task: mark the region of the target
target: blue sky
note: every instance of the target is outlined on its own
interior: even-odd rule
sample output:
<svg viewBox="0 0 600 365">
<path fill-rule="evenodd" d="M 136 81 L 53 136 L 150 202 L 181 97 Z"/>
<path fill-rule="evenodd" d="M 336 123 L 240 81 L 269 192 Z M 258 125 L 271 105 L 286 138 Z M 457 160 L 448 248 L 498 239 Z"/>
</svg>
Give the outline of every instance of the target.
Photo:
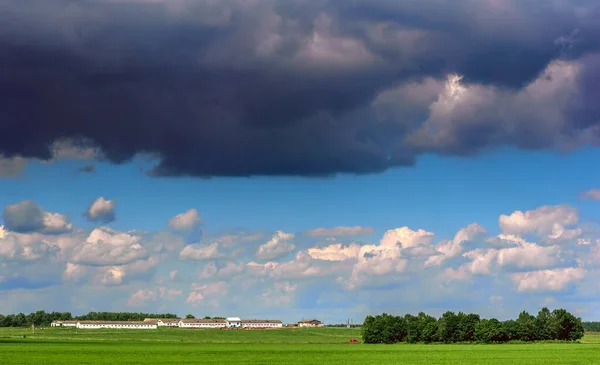
<svg viewBox="0 0 600 365">
<path fill-rule="evenodd" d="M 0 23 L 0 60 L 10 72 L 0 73 L 0 226 L 0 313 L 45 309 L 81 313 L 93 310 L 168 312 L 184 314 L 279 318 L 287 322 L 316 317 L 327 322 L 361 321 L 366 314 L 466 311 L 503 319 L 544 306 L 566 308 L 589 320 L 600 320 L 598 275 L 600 258 L 600 170 L 600 107 L 600 19 L 597 1 L 549 2 L 410 1 L 286 1 L 102 0 L 87 2 L 33 0 L 26 3 L 0 0 L 0 9 L 18 22 Z"/>
<path fill-rule="evenodd" d="M 24 263 L 17 277 L 3 281 L 1 289 L 10 310 L 35 310 L 40 302 L 24 298 L 34 297 L 51 298 L 44 307 L 57 311 L 63 306 L 78 313 L 90 310 L 166 310 L 181 314 L 189 312 L 202 314 L 234 311 L 243 315 L 266 315 L 278 302 L 278 315 L 287 320 L 316 315 L 335 321 L 350 317 L 358 321 L 366 314 L 386 310 L 392 312 L 411 312 L 427 309 L 437 314 L 446 309 L 469 310 L 502 317 L 510 316 L 522 308 L 534 311 L 541 305 L 566 306 L 588 319 L 598 319 L 597 290 L 581 295 L 575 283 L 569 282 L 560 290 L 520 292 L 501 273 L 445 283 L 443 293 L 418 293 L 420 286 L 428 287 L 437 281 L 440 272 L 417 267 L 370 278 L 358 288 L 350 290 L 328 274 L 323 279 L 284 274 L 285 279 L 252 284 L 259 298 L 266 293 L 274 296 L 273 302 L 250 308 L 240 303 L 228 303 L 215 292 L 231 290 L 244 272 L 240 265 L 269 262 L 292 263 L 300 260 L 293 254 L 338 243 L 350 248 L 356 241 L 360 245 L 377 245 L 386 231 L 405 226 L 435 233 L 434 245 L 445 239 L 452 239 L 459 229 L 476 222 L 488 231 L 485 239 L 501 234 L 499 215 L 511 215 L 515 210 L 530 211 L 543 206 L 571 206 L 576 211 L 581 225 L 597 224 L 597 200 L 581 199 L 580 194 L 593 188 L 599 172 L 589 168 L 598 157 L 598 150 L 584 149 L 565 155 L 548 152 L 532 152 L 504 149 L 476 158 L 421 157 L 415 166 L 391 170 L 382 174 L 365 176 L 341 176 L 329 179 L 292 177 L 270 178 L 159 179 L 144 175 L 132 164 L 117 166 L 100 163 L 93 174 L 73 174 L 83 162 L 74 160 L 57 161 L 51 164 L 30 163 L 21 176 L 0 179 L 0 189 L 12 192 L 0 201 L 5 206 L 31 199 L 46 211 L 63 213 L 75 228 L 60 235 L 83 241 L 95 228 L 108 227 L 121 232 L 143 230 L 151 234 L 161 232 L 178 237 L 167 236 L 158 241 L 170 240 L 176 246 L 156 266 L 119 283 L 105 284 L 92 273 L 74 285 L 64 278 L 65 263 L 53 263 L 44 269 Z M 295 249 L 272 260 L 257 260 L 258 247 L 268 242 L 275 231 L 293 232 Z M 179 254 L 187 242 L 206 247 L 217 241 L 228 254 L 214 259 L 182 260 Z M 100 196 L 114 202 L 115 220 L 104 224 L 88 221 L 82 213 Z M 184 231 L 178 232 L 167 225 L 170 218 L 194 208 L 202 219 L 197 228 L 204 231 L 204 236 Z M 373 231 L 359 236 L 310 237 L 302 233 L 321 227 L 332 228 L 341 226 L 373 227 Z M 201 286 L 209 286 L 209 293 L 219 298 L 218 307 L 205 294 L 199 303 L 188 303 L 190 293 Z M 78 297 L 79 289 L 120 299 L 117 304 Z M 231 263 L 236 271 L 229 275 L 201 276 L 204 269 L 211 265 L 220 270 Z M 240 233 L 259 236 L 246 243 L 240 236 L 232 241 L 233 247 L 226 247 L 219 238 Z M 352 276 L 352 268 L 339 267 L 338 275 L 347 280 Z M 160 299 L 160 289 L 175 292 L 175 299 Z M 457 255 L 453 263 L 442 267 L 459 268 L 466 260 Z M 141 290 L 142 304 L 134 305 L 130 298 Z M 106 270 L 120 265 L 98 266 L 94 261 L 93 270 Z M 461 289 L 473 294 L 459 299 L 455 295 Z M 579 236 L 594 239 L 596 233 L 589 231 Z M 395 296 L 413 294 L 398 303 Z M 292 300 L 284 288 L 294 288 Z M 45 290 L 60 293 L 60 300 Z M 14 263 L 5 255 L 4 261 L 13 267 Z M 70 295 L 85 303 L 76 305 Z M 326 313 L 333 308 L 338 317 Z M 170 284 L 172 271 L 178 271 Z M 218 285 L 213 294 L 210 285 Z M 560 243 L 565 250 L 570 243 Z M 156 238 L 147 238 L 155 245 Z M 419 258 L 407 265 L 416 265 Z M 37 270 L 47 275 L 38 276 Z M 370 297 L 375 292 L 378 300 Z"/>
<path fill-rule="evenodd" d="M 30 198 L 48 210 L 68 214 L 79 226 L 88 224 L 80 213 L 99 196 L 118 200 L 119 218 L 113 225 L 118 230 L 138 229 L 151 230 L 166 227 L 166 221 L 173 216 L 192 207 L 198 209 L 207 223 L 206 230 L 213 233 L 230 228 L 303 231 L 319 226 L 370 226 L 381 232 L 398 225 L 418 226 L 435 230 L 446 237 L 455 233 L 456 228 L 470 223 L 475 217 L 491 229 L 497 229 L 497 215 L 517 210 L 529 210 L 544 205 L 572 204 L 579 206 L 582 219 L 595 220 L 594 202 L 579 199 L 579 193 L 594 188 L 594 182 L 600 180 L 600 172 L 592 167 L 600 156 L 599 150 L 587 148 L 565 155 L 547 151 L 533 152 L 504 149 L 476 158 L 450 158 L 430 155 L 420 158 L 416 166 L 396 169 L 383 174 L 362 176 L 346 175 L 330 178 L 277 177 L 269 178 L 158 179 L 147 177 L 131 165 L 116 166 L 100 163 L 95 174 L 73 174 L 82 163 L 78 161 L 60 161 L 50 165 L 31 163 L 22 176 L 0 180 L 0 188 L 11 193 L 0 200 L 3 206 Z M 153 211 L 150 216 L 143 211 Z"/>
</svg>

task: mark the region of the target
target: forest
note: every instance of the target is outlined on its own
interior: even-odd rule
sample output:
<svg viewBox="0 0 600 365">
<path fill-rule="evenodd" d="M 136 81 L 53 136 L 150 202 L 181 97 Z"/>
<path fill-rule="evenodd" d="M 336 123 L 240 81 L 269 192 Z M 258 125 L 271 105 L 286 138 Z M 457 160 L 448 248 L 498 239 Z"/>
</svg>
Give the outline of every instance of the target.
<svg viewBox="0 0 600 365">
<path fill-rule="evenodd" d="M 146 318 L 178 318 L 177 315 L 168 313 L 164 314 L 139 313 L 121 312 L 90 312 L 84 315 L 74 317 L 70 312 L 45 312 L 44 310 L 26 314 L 22 313 L 6 315 L 0 314 L 0 327 L 28 327 L 33 325 L 37 327 L 42 327 L 49 326 L 52 321 L 57 320 L 95 320 L 118 321 L 142 321 Z"/>
<path fill-rule="evenodd" d="M 422 312 L 417 315 L 394 316 L 385 313 L 377 316 L 367 316 L 362 327 L 362 335 L 364 343 L 375 344 L 390 344 L 403 342 L 412 343 L 432 343 L 436 342 L 445 343 L 477 342 L 484 343 L 499 343 L 511 341 L 527 342 L 556 340 L 561 341 L 575 341 L 581 339 L 584 334 L 584 327 L 582 321 L 564 309 L 558 309 L 551 311 L 547 308 L 542 308 L 535 317 L 525 311 L 521 312 L 517 319 L 502 321 L 494 318 L 490 319 L 483 319 L 477 314 L 454 313 L 448 310 L 438 319 Z"/>
</svg>

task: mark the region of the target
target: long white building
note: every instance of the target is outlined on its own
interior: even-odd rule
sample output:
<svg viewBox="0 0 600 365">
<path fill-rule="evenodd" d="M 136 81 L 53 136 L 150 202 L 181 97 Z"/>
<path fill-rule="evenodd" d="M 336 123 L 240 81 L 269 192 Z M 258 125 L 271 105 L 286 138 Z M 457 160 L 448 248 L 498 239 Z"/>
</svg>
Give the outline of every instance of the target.
<svg viewBox="0 0 600 365">
<path fill-rule="evenodd" d="M 283 325 L 282 321 L 278 320 L 242 320 L 241 323 L 242 324 L 242 328 L 281 328 Z"/>
<path fill-rule="evenodd" d="M 267 329 L 270 328 L 280 328 L 284 326 L 281 320 L 243 320 L 238 317 L 229 317 L 225 319 L 163 319 L 147 318 L 143 321 L 88 321 L 82 320 L 60 321 L 52 321 L 51 327 L 75 327 L 79 329 L 101 329 L 105 328 L 114 329 L 156 329 L 159 327 L 199 328 L 203 329 L 242 328 Z"/>
<path fill-rule="evenodd" d="M 145 317 L 144 322 L 152 323 L 156 323 L 158 327 L 179 327 L 179 322 L 182 320 L 178 318 L 170 318 L 166 319 L 162 318 L 146 318 Z"/>
<path fill-rule="evenodd" d="M 197 319 L 181 319 L 178 323 L 178 327 L 183 328 L 205 328 L 209 329 L 216 328 L 227 328 L 228 324 L 226 320 L 220 319 Z"/>
<path fill-rule="evenodd" d="M 51 322 L 51 327 L 76 327 L 78 321 L 74 320 L 66 320 L 64 321 L 56 320 Z"/>
<path fill-rule="evenodd" d="M 76 327 L 79 329 L 103 329 L 107 328 L 114 329 L 157 329 L 157 325 L 156 323 L 140 321 L 78 321 Z"/>
</svg>

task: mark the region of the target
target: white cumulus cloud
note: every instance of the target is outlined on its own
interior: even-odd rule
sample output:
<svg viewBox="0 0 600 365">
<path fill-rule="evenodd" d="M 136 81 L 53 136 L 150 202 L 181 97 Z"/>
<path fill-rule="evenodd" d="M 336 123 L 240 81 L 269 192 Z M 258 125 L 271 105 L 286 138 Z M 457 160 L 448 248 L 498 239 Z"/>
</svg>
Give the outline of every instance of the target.
<svg viewBox="0 0 600 365">
<path fill-rule="evenodd" d="M 168 221 L 168 225 L 172 228 L 176 230 L 187 230 L 191 229 L 197 225 L 201 223 L 201 219 L 196 209 L 189 209 L 188 211 L 179 214 L 172 218 Z"/>
<path fill-rule="evenodd" d="M 103 197 L 98 197 L 90 206 L 84 214 L 85 217 L 92 222 L 109 223 L 115 220 L 115 202 L 112 200 L 107 200 Z"/>
<path fill-rule="evenodd" d="M 290 242 L 295 238 L 295 234 L 291 233 L 286 233 L 282 231 L 277 231 L 268 242 L 260 246 L 259 247 L 256 253 L 256 257 L 261 260 L 270 260 L 280 258 L 285 256 L 291 252 L 296 248 L 294 244 Z"/>
</svg>

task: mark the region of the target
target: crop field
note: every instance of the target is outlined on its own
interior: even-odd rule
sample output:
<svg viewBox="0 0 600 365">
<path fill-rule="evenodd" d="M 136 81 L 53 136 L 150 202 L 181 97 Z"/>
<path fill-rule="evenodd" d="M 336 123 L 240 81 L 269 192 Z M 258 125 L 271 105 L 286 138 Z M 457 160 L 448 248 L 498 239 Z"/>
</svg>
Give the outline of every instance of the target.
<svg viewBox="0 0 600 365">
<path fill-rule="evenodd" d="M 363 365 L 406 364 L 425 364 L 429 365 L 446 364 L 514 365 L 553 364 L 559 365 L 600 364 L 600 334 L 587 334 L 580 343 L 552 343 L 481 345 L 477 344 L 431 345 L 416 344 L 378 345 L 348 344 L 351 337 L 360 340 L 360 330 L 335 328 L 263 330 L 243 331 L 166 329 L 146 331 L 140 330 L 88 330 L 62 329 L 37 329 L 34 335 L 31 330 L 0 328 L 0 355 L 3 364 L 215 364 L 257 365 L 262 364 L 359 364 Z"/>
</svg>

